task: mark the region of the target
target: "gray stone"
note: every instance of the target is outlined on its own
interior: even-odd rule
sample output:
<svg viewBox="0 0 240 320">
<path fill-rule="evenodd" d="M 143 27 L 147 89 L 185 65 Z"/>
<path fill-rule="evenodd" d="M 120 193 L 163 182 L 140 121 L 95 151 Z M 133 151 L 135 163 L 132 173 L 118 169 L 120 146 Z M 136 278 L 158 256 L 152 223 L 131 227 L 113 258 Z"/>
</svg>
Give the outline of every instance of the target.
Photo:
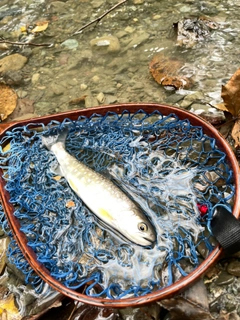
<svg viewBox="0 0 240 320">
<path fill-rule="evenodd" d="M 180 105 L 182 108 L 186 108 L 190 107 L 193 103 L 194 102 L 204 99 L 204 96 L 202 92 L 195 92 L 185 96 L 183 101 L 182 101 Z"/>
<path fill-rule="evenodd" d="M 62 95 L 65 91 L 65 87 L 59 84 L 53 83 L 52 83 L 50 87 L 50 90 L 56 95 Z"/>
<path fill-rule="evenodd" d="M 50 11 L 53 13 L 66 13 L 69 9 L 68 4 L 64 2 L 60 1 L 53 1 L 52 3 L 51 1 L 49 8 L 50 6 Z"/>
<path fill-rule="evenodd" d="M 181 100 L 185 97 L 179 94 L 173 93 L 173 94 L 169 96 L 166 98 L 166 102 L 169 104 L 175 104 L 181 101 Z"/>
<path fill-rule="evenodd" d="M 127 50 L 131 48 L 134 48 L 144 43 L 149 37 L 150 36 L 149 33 L 146 32 L 142 30 L 143 31 L 135 33 L 128 44 L 125 48 L 125 50 Z"/>
<path fill-rule="evenodd" d="M 13 86 L 18 86 L 24 84 L 24 80 L 23 75 L 21 70 L 17 71 L 10 71 L 12 70 L 5 72 L 3 75 L 3 79 L 6 84 Z"/>
<path fill-rule="evenodd" d="M 71 50 L 76 49 L 78 46 L 78 41 L 74 39 L 68 39 L 64 41 L 61 45 L 61 46 L 65 46 L 67 48 Z"/>
<path fill-rule="evenodd" d="M 224 271 L 221 271 L 218 277 L 215 282 L 216 285 L 221 286 L 227 285 L 232 283 L 234 280 L 234 276 L 231 275 Z"/>
<path fill-rule="evenodd" d="M 118 101 L 116 100 L 118 100 L 116 96 L 112 95 L 106 95 L 105 104 L 112 104 L 116 102 Z"/>
<path fill-rule="evenodd" d="M 105 2 L 104 0 L 95 0 L 92 2 L 92 6 L 95 10 L 96 9 L 102 6 Z"/>
<path fill-rule="evenodd" d="M 120 43 L 117 37 L 109 35 L 110 36 L 104 36 L 99 38 L 93 39 L 90 41 L 90 45 L 94 48 L 99 49 L 97 50 L 102 50 L 102 52 L 119 52 L 120 50 Z"/>
<path fill-rule="evenodd" d="M 232 261 L 231 261 L 228 266 L 227 268 L 227 272 L 232 275 L 239 277 L 240 277 L 240 261 L 236 260 Z"/>
</svg>

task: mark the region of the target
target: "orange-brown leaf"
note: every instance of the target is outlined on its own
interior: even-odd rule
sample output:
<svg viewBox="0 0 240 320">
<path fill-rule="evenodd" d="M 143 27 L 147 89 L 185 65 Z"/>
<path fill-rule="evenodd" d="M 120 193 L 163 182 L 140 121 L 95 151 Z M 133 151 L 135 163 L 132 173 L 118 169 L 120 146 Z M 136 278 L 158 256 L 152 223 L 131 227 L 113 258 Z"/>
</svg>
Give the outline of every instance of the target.
<svg viewBox="0 0 240 320">
<path fill-rule="evenodd" d="M 226 107 L 224 103 L 221 103 L 214 105 L 214 107 L 220 110 L 224 111 L 228 111 L 229 112 L 227 107 Z"/>
<path fill-rule="evenodd" d="M 0 84 L 0 120 L 4 120 L 5 119 L 13 112 L 17 105 L 17 95 L 13 89 L 12 89 L 8 86 L 4 84 Z"/>
<path fill-rule="evenodd" d="M 234 125 L 232 130 L 232 134 L 231 132 L 233 138 L 235 142 L 235 148 L 239 148 L 240 146 L 240 120 L 237 120 Z"/>
<path fill-rule="evenodd" d="M 240 69 L 238 69 L 233 75 L 226 85 L 222 87 L 222 92 L 221 96 L 223 100 L 228 112 L 229 112 L 235 117 L 239 116 L 240 114 Z"/>
<path fill-rule="evenodd" d="M 75 205 L 74 201 L 70 200 L 66 203 L 66 207 L 69 208 L 76 206 Z"/>
<path fill-rule="evenodd" d="M 155 81 L 164 86 L 171 86 L 177 88 L 175 89 L 183 88 L 187 89 L 191 87 L 193 84 L 191 79 L 184 76 L 178 73 L 184 64 L 184 62 L 170 57 L 166 57 L 162 54 L 157 54 L 151 60 L 149 65 L 149 69 Z"/>
</svg>

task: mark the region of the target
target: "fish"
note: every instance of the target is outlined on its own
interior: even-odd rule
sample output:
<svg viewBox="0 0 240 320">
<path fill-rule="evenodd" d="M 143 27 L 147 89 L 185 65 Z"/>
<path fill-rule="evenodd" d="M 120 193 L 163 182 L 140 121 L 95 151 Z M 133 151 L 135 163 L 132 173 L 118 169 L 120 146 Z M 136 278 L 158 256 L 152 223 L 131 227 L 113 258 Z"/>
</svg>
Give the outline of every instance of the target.
<svg viewBox="0 0 240 320">
<path fill-rule="evenodd" d="M 94 214 L 109 227 L 114 229 L 127 239 L 136 244 L 142 246 L 153 246 L 156 240 L 156 231 L 150 221 L 138 205 L 134 202 L 112 181 L 103 175 L 95 171 L 77 159 L 65 150 L 65 142 L 68 134 L 68 130 L 63 129 L 58 135 L 42 135 L 42 145 L 52 152 L 55 156 L 59 165 L 57 169 L 57 173 L 65 178 L 71 188 L 90 210 Z"/>
</svg>

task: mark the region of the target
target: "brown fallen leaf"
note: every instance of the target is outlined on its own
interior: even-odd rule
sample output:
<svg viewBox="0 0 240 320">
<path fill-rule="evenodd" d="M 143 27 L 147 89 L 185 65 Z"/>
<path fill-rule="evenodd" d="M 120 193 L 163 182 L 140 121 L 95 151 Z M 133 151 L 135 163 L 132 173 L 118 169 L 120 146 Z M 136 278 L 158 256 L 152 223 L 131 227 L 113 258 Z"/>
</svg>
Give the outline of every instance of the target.
<svg viewBox="0 0 240 320">
<path fill-rule="evenodd" d="M 186 290 L 183 294 L 175 296 L 174 298 L 166 299 L 162 300 L 158 303 L 169 311 L 171 320 L 193 320 L 191 319 L 198 320 L 209 320 L 213 319 L 210 313 L 209 309 L 209 305 L 207 297 L 207 291 L 202 279 L 201 279 Z"/>
<path fill-rule="evenodd" d="M 240 148 L 240 69 L 238 69 L 233 75 L 225 86 L 222 86 L 222 91 L 221 96 L 224 102 L 223 104 L 219 104 L 215 106 L 217 108 L 225 112 L 226 115 L 229 120 L 226 124 L 230 124 L 231 135 L 235 142 L 234 146 L 237 150 L 238 149 Z"/>
<path fill-rule="evenodd" d="M 235 142 L 235 148 L 239 148 L 240 146 L 240 119 L 237 119 L 234 124 L 233 128 L 232 129 L 232 133 L 231 133 L 233 138 Z"/>
<path fill-rule="evenodd" d="M 69 105 L 75 105 L 83 103 L 85 103 L 85 98 L 86 100 L 87 95 L 84 95 L 78 98 L 74 99 L 73 99 L 69 101 Z"/>
<path fill-rule="evenodd" d="M 230 79 L 226 85 L 222 87 L 222 91 L 221 96 L 224 102 L 224 104 L 227 110 L 226 111 L 230 112 L 234 117 L 238 117 L 240 114 L 240 69 L 238 69 Z"/>
<path fill-rule="evenodd" d="M 10 87 L 4 84 L 0 84 L 0 120 L 2 121 L 5 119 L 13 112 L 17 105 L 17 95 L 14 90 Z"/>
<path fill-rule="evenodd" d="M 17 119 L 19 119 L 19 120 L 24 117 L 28 114 L 30 114 L 34 115 L 34 101 L 26 98 L 22 98 L 24 99 L 18 99 L 17 105 L 12 114 L 8 117 L 7 122 L 9 121 L 13 121 Z"/>
<path fill-rule="evenodd" d="M 50 21 L 40 21 L 35 23 L 36 27 L 33 27 L 35 28 L 31 30 L 32 33 L 36 33 L 44 31 L 47 29 L 49 22 Z"/>
<path fill-rule="evenodd" d="M 179 70 L 181 69 L 184 64 L 183 62 L 174 58 L 165 57 L 163 54 L 156 54 L 150 62 L 149 66 L 150 72 L 155 80 L 155 81 L 164 86 L 176 88 L 175 89 L 183 88 L 187 89 L 191 87 L 193 84 L 192 79 L 186 77 L 179 74 Z"/>
</svg>

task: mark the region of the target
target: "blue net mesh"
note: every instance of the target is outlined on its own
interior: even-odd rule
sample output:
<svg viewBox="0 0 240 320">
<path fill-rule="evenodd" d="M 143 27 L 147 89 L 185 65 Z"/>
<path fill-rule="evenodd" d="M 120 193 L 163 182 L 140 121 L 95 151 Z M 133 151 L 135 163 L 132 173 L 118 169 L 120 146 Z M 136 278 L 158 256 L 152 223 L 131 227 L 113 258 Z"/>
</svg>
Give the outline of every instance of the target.
<svg viewBox="0 0 240 320">
<path fill-rule="evenodd" d="M 132 115 L 127 110 L 120 115 L 110 112 L 103 116 L 95 114 L 89 118 L 82 116 L 76 121 L 66 119 L 61 123 L 53 120 L 46 126 L 41 123 L 17 128 L 7 132 L 0 143 L 5 145 L 10 142 L 10 147 L 7 151 L 1 150 L 0 166 L 4 171 L 3 177 L 6 181 L 6 187 L 15 210 L 14 215 L 20 220 L 21 228 L 28 240 L 28 244 L 35 252 L 38 260 L 49 270 L 51 275 L 69 288 L 79 290 L 84 286 L 85 295 L 115 299 L 132 296 L 140 296 L 170 285 L 181 277 L 187 275 L 199 265 L 202 258 L 199 253 L 199 248 L 203 246 L 206 253 L 213 249 L 214 244 L 211 238 L 210 223 L 214 206 L 220 204 L 230 208 L 234 201 L 233 173 L 226 160 L 226 154 L 217 147 L 214 139 L 204 134 L 201 127 L 192 126 L 188 120 L 179 120 L 176 115 L 163 116 L 158 110 L 148 114 L 141 110 Z M 57 134 L 66 126 L 69 131 L 66 143 L 66 150 L 80 161 L 111 179 L 133 200 L 138 203 L 146 215 L 152 221 L 157 233 L 157 241 L 155 246 L 149 249 L 133 244 L 99 221 L 72 190 L 65 179 L 53 173 L 52 168 L 57 165 L 55 156 L 42 145 L 42 134 Z M 41 290 L 42 280 L 34 273 L 13 241 L 9 248 L 9 259 L 26 274 L 26 281 L 34 285 L 37 290 Z M 201 218 L 199 209 L 203 206 L 208 209 L 205 218 Z"/>
</svg>

